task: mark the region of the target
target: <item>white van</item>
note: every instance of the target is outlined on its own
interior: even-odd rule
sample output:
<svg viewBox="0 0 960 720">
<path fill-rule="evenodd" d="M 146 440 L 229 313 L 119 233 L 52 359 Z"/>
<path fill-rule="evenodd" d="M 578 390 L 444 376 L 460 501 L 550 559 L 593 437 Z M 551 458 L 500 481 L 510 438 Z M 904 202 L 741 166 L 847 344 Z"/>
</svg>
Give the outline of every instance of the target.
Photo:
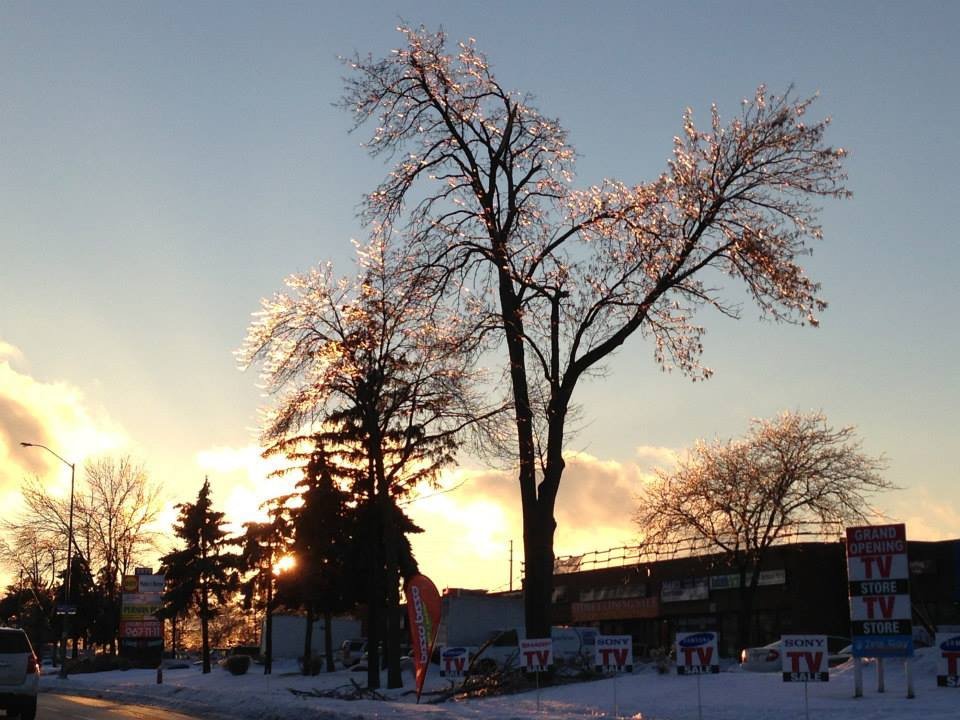
<svg viewBox="0 0 960 720">
<path fill-rule="evenodd" d="M 594 660 L 596 640 L 600 630 L 590 627 L 554 626 L 551 631 L 555 667 L 562 672 L 573 672 L 592 667 Z M 513 628 L 493 632 L 487 642 L 478 649 L 471 659 L 471 666 L 475 672 L 488 673 L 500 669 L 506 669 L 519 666 L 519 639 L 526 636 L 523 628 Z"/>
</svg>

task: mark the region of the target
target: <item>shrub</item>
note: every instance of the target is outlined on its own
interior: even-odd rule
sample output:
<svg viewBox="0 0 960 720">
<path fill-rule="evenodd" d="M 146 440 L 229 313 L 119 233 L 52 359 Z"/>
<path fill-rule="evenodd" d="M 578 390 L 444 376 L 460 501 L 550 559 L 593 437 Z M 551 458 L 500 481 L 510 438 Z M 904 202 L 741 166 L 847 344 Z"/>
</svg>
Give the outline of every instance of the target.
<svg viewBox="0 0 960 720">
<path fill-rule="evenodd" d="M 113 655 L 103 654 L 73 659 L 69 659 L 66 667 L 68 674 L 80 674 L 119 670 L 127 670 L 131 668 L 132 664 L 128 659 Z"/>
<path fill-rule="evenodd" d="M 309 659 L 309 665 L 305 666 L 303 655 L 298 657 L 298 661 L 301 671 L 307 671 L 309 675 L 314 676 L 320 674 L 324 668 L 325 660 L 325 655 L 312 654 Z"/>
<path fill-rule="evenodd" d="M 243 675 L 248 671 L 251 661 L 250 655 L 236 654 L 238 655 L 231 655 L 224 660 L 224 667 L 233 675 Z"/>
</svg>

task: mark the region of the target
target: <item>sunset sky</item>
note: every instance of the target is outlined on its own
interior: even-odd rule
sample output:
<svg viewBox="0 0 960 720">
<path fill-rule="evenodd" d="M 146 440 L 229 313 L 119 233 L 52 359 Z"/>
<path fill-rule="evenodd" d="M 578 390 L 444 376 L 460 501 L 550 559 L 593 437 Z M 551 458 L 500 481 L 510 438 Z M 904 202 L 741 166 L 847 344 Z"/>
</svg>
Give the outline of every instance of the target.
<svg viewBox="0 0 960 720">
<path fill-rule="evenodd" d="M 608 365 L 608 374 L 580 388 L 581 432 L 569 443 L 569 461 L 559 496 L 557 552 L 577 553 L 635 542 L 634 497 L 644 478 L 698 440 L 745 434 L 750 420 L 787 410 L 823 410 L 832 425 L 857 425 L 865 450 L 889 458 L 888 478 L 903 489 L 884 496 L 879 505 L 917 540 L 960 536 L 958 464 L 960 253 L 956 223 L 960 137 L 957 133 L 960 5 L 952 2 L 483 2 L 203 2 L 6 2 L 0 3 L 0 502 L 14 513 L 22 477 L 36 474 L 62 492 L 70 472 L 41 450 L 20 448 L 20 441 L 44 443 L 74 462 L 101 453 L 133 455 L 163 485 L 168 528 L 174 503 L 193 499 L 208 474 L 216 506 L 238 522 L 253 516 L 260 502 L 289 488 L 265 477 L 272 466 L 259 457 L 257 373 L 238 371 L 233 355 L 262 296 L 280 290 L 284 276 L 330 259 L 342 273 L 351 272 L 352 238 L 366 238 L 355 212 L 360 200 L 388 170 L 365 153 L 346 113 L 334 107 L 347 71 L 337 58 L 358 52 L 381 57 L 399 44 L 398 21 L 444 28 L 452 41 L 474 36 L 503 86 L 534 93 L 538 109 L 563 123 L 579 153 L 575 186 L 588 186 L 610 176 L 633 184 L 663 172 L 687 105 L 704 125 L 712 101 L 728 119 L 759 85 L 821 97 L 811 112 L 834 118 L 827 141 L 847 149 L 852 200 L 824 203 L 824 239 L 806 265 L 830 304 L 817 330 L 758 322 L 759 311 L 747 304 L 739 323 L 707 312 L 704 362 L 716 372 L 706 384 L 659 372 L 650 346 L 637 337 Z M 512 473 L 466 458 L 443 479 L 448 492 L 416 500 L 408 508 L 427 532 L 414 542 L 422 568 L 441 587 L 507 587 L 509 542 L 514 540 L 517 578 L 521 553 L 518 491 Z"/>
</svg>

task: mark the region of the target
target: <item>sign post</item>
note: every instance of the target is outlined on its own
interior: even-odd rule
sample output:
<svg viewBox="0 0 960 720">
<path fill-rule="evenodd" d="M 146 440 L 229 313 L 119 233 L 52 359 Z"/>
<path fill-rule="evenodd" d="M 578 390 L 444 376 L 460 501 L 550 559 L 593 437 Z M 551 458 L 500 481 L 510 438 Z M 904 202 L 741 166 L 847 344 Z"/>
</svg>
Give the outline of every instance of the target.
<svg viewBox="0 0 960 720">
<path fill-rule="evenodd" d="M 597 636 L 595 648 L 595 671 L 605 673 L 610 672 L 614 673 L 613 682 L 613 700 L 615 717 L 619 717 L 619 713 L 617 697 L 617 674 L 621 672 L 633 673 L 632 642 L 632 635 L 619 635 L 615 636 Z"/>
<path fill-rule="evenodd" d="M 827 637 L 823 635 L 783 635 L 781 639 L 782 676 L 784 682 L 804 682 L 804 702 L 806 719 L 810 718 L 808 688 L 809 682 L 827 682 L 829 677 Z"/>
<path fill-rule="evenodd" d="M 553 646 L 551 638 L 520 639 L 519 648 L 523 668 L 528 672 L 534 672 L 536 676 L 537 696 L 537 713 L 540 713 L 540 673 L 546 671 L 553 663 Z"/>
<path fill-rule="evenodd" d="M 698 719 L 702 720 L 702 700 L 700 682 L 700 675 L 708 673 L 715 674 L 719 672 L 718 636 L 716 632 L 676 633 L 676 648 L 677 670 L 678 675 L 697 675 Z"/>
<path fill-rule="evenodd" d="M 872 657 L 877 659 L 878 692 L 884 692 L 883 658 L 900 657 L 908 664 L 914 653 L 906 533 L 904 524 L 883 525 L 847 528 L 846 536 L 847 563 L 852 640 L 852 653 L 855 659 L 855 697 L 862 696 L 861 658 Z M 907 698 L 914 697 L 912 683 L 908 683 Z"/>
</svg>

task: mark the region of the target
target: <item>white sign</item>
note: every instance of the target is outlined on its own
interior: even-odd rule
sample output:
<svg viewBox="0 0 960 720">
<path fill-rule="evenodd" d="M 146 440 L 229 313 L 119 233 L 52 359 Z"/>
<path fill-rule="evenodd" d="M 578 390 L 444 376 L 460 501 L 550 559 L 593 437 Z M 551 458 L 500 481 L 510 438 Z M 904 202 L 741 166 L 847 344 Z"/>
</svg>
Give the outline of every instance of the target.
<svg viewBox="0 0 960 720">
<path fill-rule="evenodd" d="M 597 672 L 633 672 L 632 639 L 631 635 L 604 636 L 600 635 L 596 637 L 595 654 L 595 665 Z"/>
<path fill-rule="evenodd" d="M 137 575 L 138 585 L 138 589 L 139 593 L 163 593 L 164 589 L 164 575 Z"/>
<path fill-rule="evenodd" d="M 716 632 L 676 633 L 676 648 L 677 674 L 694 674 L 719 673 L 718 636 Z"/>
<path fill-rule="evenodd" d="M 737 572 L 733 574 L 715 575 L 709 577 L 709 587 L 710 591 L 719 590 L 736 589 L 740 587 L 740 576 Z M 782 569 L 772 570 L 761 571 L 758 577 L 757 586 L 765 586 L 784 585 L 786 582 L 786 572 Z M 752 571 L 748 571 L 746 577 L 746 582 L 750 585 L 752 578 Z"/>
<path fill-rule="evenodd" d="M 549 666 L 553 664 L 553 646 L 551 638 L 540 638 L 536 639 L 528 639 L 520 640 L 519 646 L 521 665 L 527 672 L 537 672 L 546 671 Z"/>
<path fill-rule="evenodd" d="M 889 554 L 891 555 L 868 556 L 848 556 L 847 562 L 848 566 L 848 578 L 851 582 L 860 581 L 903 579 L 909 579 L 909 563 L 907 554 Z"/>
<path fill-rule="evenodd" d="M 678 602 L 709 599 L 709 579 L 705 577 L 677 580 L 664 580 L 661 584 L 661 602 Z"/>
<path fill-rule="evenodd" d="M 909 584 L 910 574 L 905 524 L 894 524 L 846 528 L 846 548 L 853 657 L 909 657 L 913 656 L 912 617 Z"/>
<path fill-rule="evenodd" d="M 155 593 L 122 593 L 122 602 L 124 607 L 128 607 L 138 605 L 156 605 L 162 602 L 162 596 Z"/>
<path fill-rule="evenodd" d="M 789 682 L 800 681 L 804 682 L 815 681 L 825 682 L 829 680 L 827 637 L 823 635 L 783 635 L 781 639 L 781 651 L 783 680 Z"/>
<path fill-rule="evenodd" d="M 935 643 L 937 654 L 937 685 L 943 687 L 960 687 L 960 634 L 952 633 L 937 633 Z"/>
<path fill-rule="evenodd" d="M 440 677 L 463 677 L 469 664 L 470 649 L 462 646 L 445 646 L 441 648 L 440 657 Z"/>
<path fill-rule="evenodd" d="M 851 595 L 849 599 L 850 603 L 850 614 L 851 620 L 859 621 L 905 619 L 911 619 L 911 600 L 909 595 L 875 595 L 855 596 Z"/>
</svg>

